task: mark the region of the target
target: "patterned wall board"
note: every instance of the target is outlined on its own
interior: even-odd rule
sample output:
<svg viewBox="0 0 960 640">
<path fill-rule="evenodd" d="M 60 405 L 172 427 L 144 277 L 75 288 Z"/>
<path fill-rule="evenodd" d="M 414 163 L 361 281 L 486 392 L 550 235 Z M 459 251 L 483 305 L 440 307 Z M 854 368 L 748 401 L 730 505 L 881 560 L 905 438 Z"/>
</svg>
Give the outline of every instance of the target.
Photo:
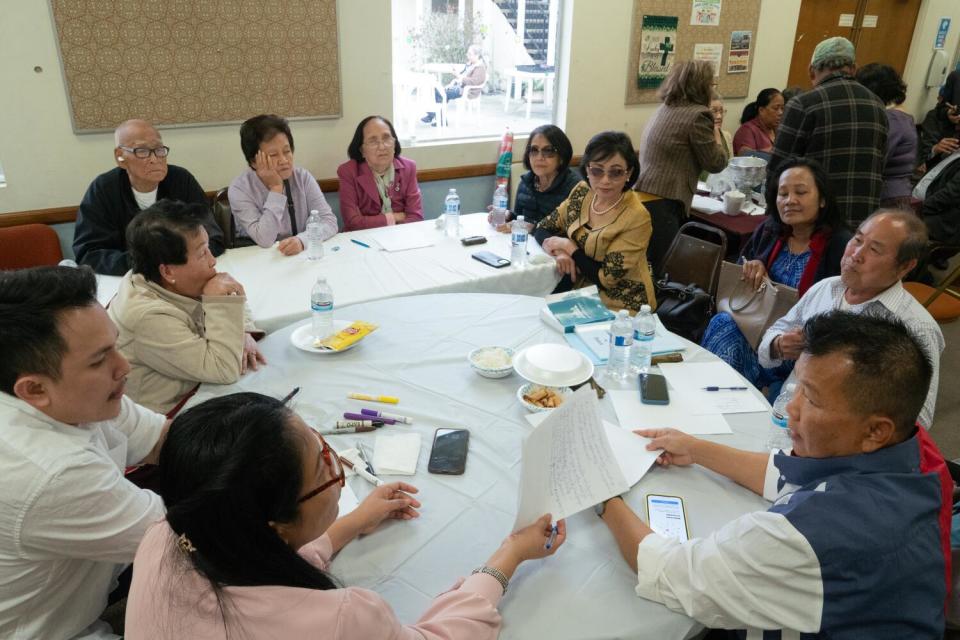
<svg viewBox="0 0 960 640">
<path fill-rule="evenodd" d="M 336 0 L 78 0 L 50 0 L 74 127 L 77 132 L 111 130 L 122 121 L 135 117 L 166 125 L 188 125 L 237 122 L 268 111 L 290 117 L 336 117 L 341 115 L 341 93 Z"/>
<path fill-rule="evenodd" d="M 693 59 L 695 44 L 723 44 L 718 91 L 724 98 L 737 98 L 746 97 L 749 90 L 749 81 L 756 48 L 757 28 L 760 10 L 760 0 L 723 0 L 719 24 L 715 26 L 699 26 L 690 24 L 693 7 L 693 0 L 634 0 L 625 101 L 627 105 L 659 102 L 655 89 L 639 89 L 637 85 L 638 65 L 643 15 L 675 16 L 679 18 L 675 62 Z M 746 73 L 727 73 L 731 37 L 734 31 L 750 31 L 752 35 Z"/>
</svg>

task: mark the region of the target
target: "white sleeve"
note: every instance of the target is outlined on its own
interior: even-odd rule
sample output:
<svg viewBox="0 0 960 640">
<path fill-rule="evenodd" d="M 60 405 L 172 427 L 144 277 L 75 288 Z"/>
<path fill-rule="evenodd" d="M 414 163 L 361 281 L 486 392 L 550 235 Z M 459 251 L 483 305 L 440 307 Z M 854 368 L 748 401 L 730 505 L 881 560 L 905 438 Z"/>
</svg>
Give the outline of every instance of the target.
<svg viewBox="0 0 960 640">
<path fill-rule="evenodd" d="M 126 463 L 130 465 L 137 464 L 145 458 L 152 450 L 159 438 L 166 420 L 165 416 L 140 405 L 127 396 L 123 396 L 119 416 L 110 424 L 127 437 L 127 456 Z"/>
<path fill-rule="evenodd" d="M 769 512 L 755 512 L 739 518 L 708 537 L 683 543 L 650 533 L 638 546 L 638 595 L 663 604 L 673 611 L 680 612 L 709 627 L 741 629 L 748 627 L 767 629 L 790 629 L 811 633 L 819 630 L 823 612 L 823 589 L 819 562 L 811 546 L 783 515 Z"/>
<path fill-rule="evenodd" d="M 789 311 L 766 330 L 758 347 L 758 360 L 761 367 L 768 368 L 779 366 L 783 360 L 772 358 L 770 354 L 771 345 L 776 337 L 792 329 L 803 326 L 804 312 L 806 305 L 805 301 L 810 300 L 812 291 L 808 291 Z"/>
</svg>

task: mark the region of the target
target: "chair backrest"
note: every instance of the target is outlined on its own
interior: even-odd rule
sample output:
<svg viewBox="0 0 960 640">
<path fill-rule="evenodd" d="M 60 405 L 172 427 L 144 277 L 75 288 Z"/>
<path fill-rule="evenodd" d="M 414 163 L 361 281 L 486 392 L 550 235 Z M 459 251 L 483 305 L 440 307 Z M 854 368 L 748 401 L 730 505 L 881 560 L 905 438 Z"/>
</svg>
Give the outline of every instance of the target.
<svg viewBox="0 0 960 640">
<path fill-rule="evenodd" d="M 234 248 L 236 239 L 235 228 L 235 224 L 229 202 L 228 193 L 228 188 L 224 187 L 216 192 L 213 198 L 212 207 L 213 216 L 216 222 L 223 232 L 225 248 Z"/>
<path fill-rule="evenodd" d="M 688 222 L 680 228 L 664 258 L 661 271 L 671 281 L 686 284 L 695 284 L 711 295 L 715 296 L 720 274 L 721 264 L 726 253 L 727 242 L 725 234 L 719 229 L 696 222 Z M 703 236 L 717 238 L 716 242 L 705 239 Z"/>
<path fill-rule="evenodd" d="M 59 237 L 55 231 L 50 226 L 43 224 L 27 224 L 10 227 L 0 228 L 0 269 L 18 269 L 36 266 L 57 265 L 63 258 Z"/>
</svg>

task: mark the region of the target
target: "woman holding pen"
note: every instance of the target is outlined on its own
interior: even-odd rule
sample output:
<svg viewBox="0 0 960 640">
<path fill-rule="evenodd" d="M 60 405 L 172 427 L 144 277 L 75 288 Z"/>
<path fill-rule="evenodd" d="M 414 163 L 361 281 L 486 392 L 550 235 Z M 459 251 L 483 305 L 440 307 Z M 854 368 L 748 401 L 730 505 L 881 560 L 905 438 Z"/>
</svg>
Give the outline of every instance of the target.
<svg viewBox="0 0 960 640">
<path fill-rule="evenodd" d="M 551 545 L 550 515 L 508 536 L 486 564 L 452 590 L 437 597 L 417 624 L 403 626 L 380 595 L 365 589 L 341 586 L 327 570 L 332 555 L 358 535 L 373 533 L 384 520 L 418 518 L 416 488 L 400 481 L 376 487 L 356 510 L 338 519 L 338 501 L 345 474 L 337 456 L 325 441 L 279 401 L 256 393 L 238 393 L 207 401 L 182 414 L 172 424 L 161 454 L 160 493 L 167 507 L 167 518 L 150 528 L 138 550 L 126 614 L 127 638 L 323 637 L 328 638 L 496 638 L 502 621 L 496 607 L 514 571 L 522 561 L 551 555 L 565 540 L 565 522 L 557 522 L 558 532 Z"/>
</svg>

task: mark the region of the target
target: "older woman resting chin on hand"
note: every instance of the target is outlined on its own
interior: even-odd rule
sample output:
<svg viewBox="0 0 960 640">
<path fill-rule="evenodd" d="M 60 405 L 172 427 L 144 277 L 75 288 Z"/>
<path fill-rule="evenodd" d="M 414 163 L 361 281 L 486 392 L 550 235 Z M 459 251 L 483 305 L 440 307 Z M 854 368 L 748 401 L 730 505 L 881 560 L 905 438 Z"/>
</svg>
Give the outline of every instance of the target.
<svg viewBox="0 0 960 640">
<path fill-rule="evenodd" d="M 416 175 L 416 164 L 411 160 L 400 156 L 401 147 L 392 123 L 381 116 L 369 116 L 360 122 L 348 147 L 349 160 L 338 167 L 337 172 L 340 182 L 340 209 L 345 231 L 386 226 L 423 220 L 422 201 Z"/>
<path fill-rule="evenodd" d="M 190 409 L 172 423 L 160 455 L 160 492 L 168 516 L 148 530 L 138 550 L 126 612 L 127 638 L 334 638 L 341 640 L 439 638 L 449 639 L 494 640 L 502 623 L 496 607 L 520 563 L 554 554 L 566 538 L 565 522 L 558 521 L 556 543 L 545 549 L 551 531 L 549 514 L 508 536 L 481 569 L 435 599 L 417 623 L 403 626 L 382 596 L 370 590 L 342 585 L 328 572 L 332 556 L 360 534 L 375 534 L 381 523 L 390 519 L 407 520 L 419 517 L 416 487 L 402 482 L 387 483 L 372 490 L 355 510 L 338 518 L 338 503 L 346 475 L 334 448 L 278 400 L 257 393 L 241 393 L 215 398 Z"/>
<path fill-rule="evenodd" d="M 655 295 L 645 252 L 651 235 L 650 216 L 643 204 L 640 194 L 629 190 L 639 170 L 639 163 L 630 138 L 625 133 L 609 131 L 597 134 L 587 143 L 580 167 L 587 182 L 580 182 L 559 207 L 539 223 L 533 234 L 544 250 L 556 258 L 557 267 L 574 289 L 597 284 L 602 302 L 612 310 L 627 309 L 636 313 L 644 303 L 656 307 Z"/>
<path fill-rule="evenodd" d="M 202 225 L 206 210 L 202 205 L 163 200 L 137 215 L 127 228 L 127 242 L 133 267 L 124 277 L 107 311 L 119 330 L 118 348 L 131 364 L 126 394 L 139 403 L 160 412 L 169 412 L 200 382 L 227 384 L 234 383 L 247 368 L 257 369 L 265 360 L 257 347 L 254 336 L 262 336 L 250 320 L 246 309 L 244 288 L 228 274 L 215 272 L 216 260 L 209 251 L 207 234 Z"/>
</svg>

